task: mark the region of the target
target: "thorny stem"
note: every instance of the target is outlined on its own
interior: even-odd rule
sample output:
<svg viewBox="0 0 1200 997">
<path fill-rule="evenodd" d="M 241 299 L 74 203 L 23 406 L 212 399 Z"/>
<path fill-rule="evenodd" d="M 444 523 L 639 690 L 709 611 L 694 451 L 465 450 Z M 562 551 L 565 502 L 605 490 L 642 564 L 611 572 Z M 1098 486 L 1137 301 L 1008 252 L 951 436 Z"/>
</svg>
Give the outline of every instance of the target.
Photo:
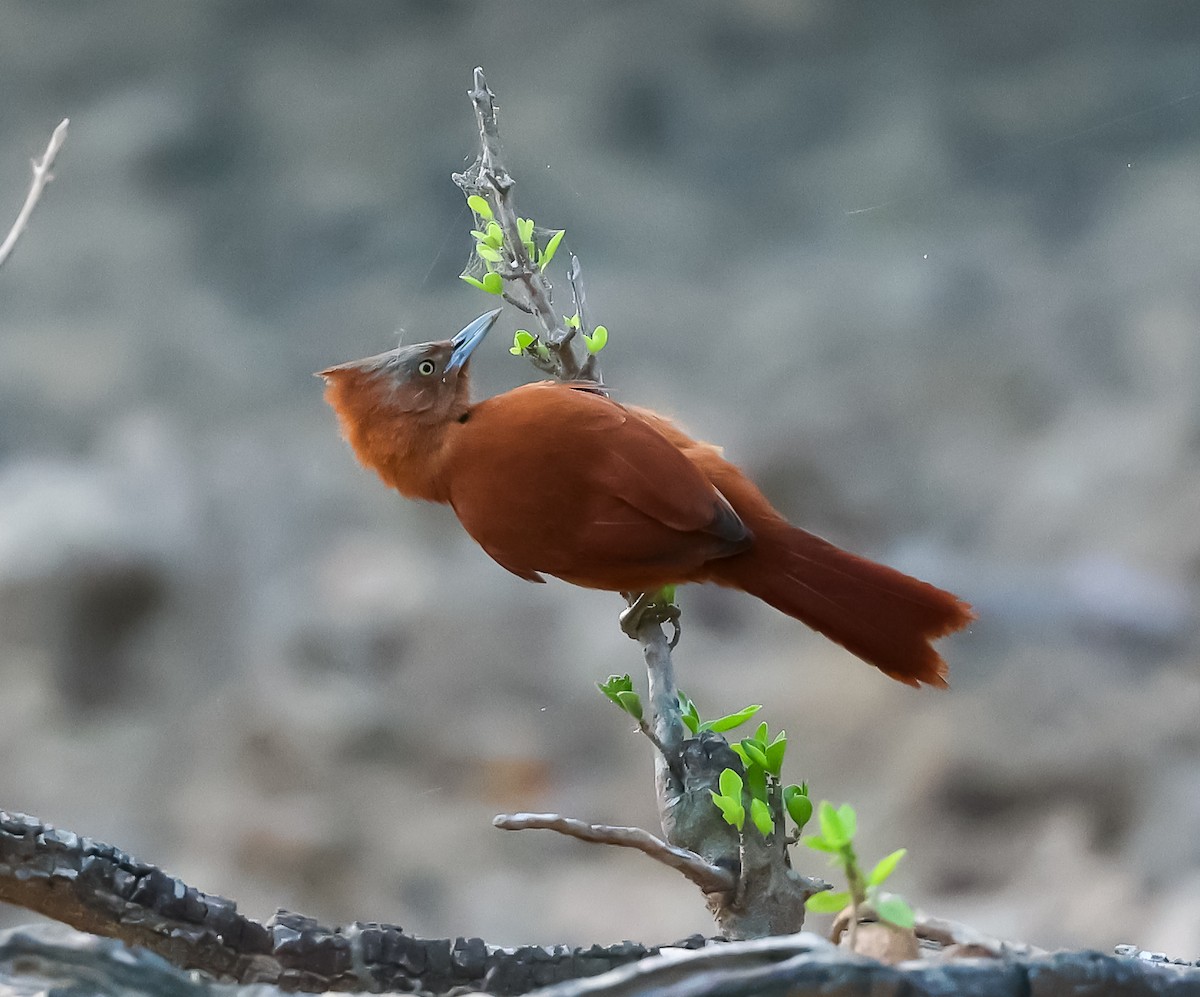
<svg viewBox="0 0 1200 997">
<path fill-rule="evenodd" d="M 570 256 L 570 263 L 567 273 L 567 278 L 571 288 L 575 309 L 575 313 L 579 321 L 579 327 L 583 329 L 593 329 L 587 313 L 586 296 L 583 284 L 581 267 L 577 256 L 573 252 Z M 601 379 L 597 363 L 597 355 L 589 351 L 580 373 L 582 379 L 593 381 L 599 384 Z M 569 328 L 566 343 L 576 332 L 575 328 Z"/>
<path fill-rule="evenodd" d="M 55 159 L 65 142 L 69 123 L 69 119 L 64 118 L 54 130 L 47 147 L 40 160 L 36 159 L 32 161 L 33 178 L 29 191 L 14 223 L 0 247 L 0 268 L 4 265 L 15 247 L 18 240 L 25 229 L 34 208 L 38 202 L 45 187 L 53 178 L 51 170 Z"/>
<path fill-rule="evenodd" d="M 644 718 L 638 721 L 638 729 L 654 746 L 672 768 L 672 772 L 677 778 L 681 778 L 681 773 L 677 771 L 677 756 L 673 758 L 667 748 Z"/>
<path fill-rule="evenodd" d="M 587 359 L 582 361 L 577 356 L 574 331 L 565 325 L 553 305 L 551 285 L 542 270 L 530 258 L 520 234 L 512 193 L 515 182 L 504 165 L 499 136 L 495 96 L 488 87 L 482 69 L 474 70 L 474 86 L 469 92 L 478 125 L 481 153 L 475 163 L 461 174 L 455 173 L 452 178 L 467 196 L 478 193 L 487 200 L 503 233 L 503 258 L 498 271 L 504 280 L 521 288 L 524 302 L 506 291 L 503 298 L 536 319 L 542 330 L 540 338 L 550 352 L 547 358 L 532 352 L 526 354 L 535 367 L 547 375 L 563 381 L 591 380 L 599 384 L 600 376 L 593 356 L 585 351 Z"/>
</svg>

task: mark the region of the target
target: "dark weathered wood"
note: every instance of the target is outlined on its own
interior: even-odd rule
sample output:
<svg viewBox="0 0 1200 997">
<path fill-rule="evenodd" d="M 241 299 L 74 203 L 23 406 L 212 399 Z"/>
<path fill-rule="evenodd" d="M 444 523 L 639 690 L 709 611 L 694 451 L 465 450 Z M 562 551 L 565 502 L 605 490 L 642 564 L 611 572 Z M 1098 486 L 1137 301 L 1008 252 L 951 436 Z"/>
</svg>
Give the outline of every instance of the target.
<svg viewBox="0 0 1200 997">
<path fill-rule="evenodd" d="M 33 817 L 0 811 L 0 899 L 90 933 L 110 937 L 153 951 L 180 968 L 200 969 L 218 978 L 243 983 L 268 982 L 289 990 L 316 992 L 328 990 L 380 991 L 417 989 L 440 994 L 459 987 L 486 989 L 498 994 L 518 994 L 559 980 L 599 974 L 659 951 L 633 942 L 575 950 L 566 946 L 498 948 L 478 938 L 420 939 L 393 925 L 359 922 L 332 930 L 305 916 L 281 910 L 264 924 L 239 913 L 235 901 L 201 891 L 115 847 L 46 825 Z M 704 944 L 698 936 L 679 944 L 694 947 Z"/>
<path fill-rule="evenodd" d="M 959 962 L 888 967 L 842 953 L 815 936 L 808 934 L 710 946 L 699 951 L 646 959 L 598 976 L 557 983 L 536 991 L 543 997 L 728 997 L 732 995 L 878 997 L 1058 997 L 1068 995 L 1164 995 L 1182 997 L 1200 992 L 1200 970 L 1080 951 L 1020 960 L 975 959 Z M 230 989 L 197 974 L 183 972 L 148 951 L 126 949 L 119 941 L 73 932 L 59 925 L 36 925 L 0 932 L 0 994 L 68 993 L 80 997 L 230 997 Z M 526 989 L 534 987 L 536 977 L 547 978 L 546 963 L 527 963 Z M 247 997 L 270 997 L 276 990 L 251 984 L 237 991 Z"/>
</svg>

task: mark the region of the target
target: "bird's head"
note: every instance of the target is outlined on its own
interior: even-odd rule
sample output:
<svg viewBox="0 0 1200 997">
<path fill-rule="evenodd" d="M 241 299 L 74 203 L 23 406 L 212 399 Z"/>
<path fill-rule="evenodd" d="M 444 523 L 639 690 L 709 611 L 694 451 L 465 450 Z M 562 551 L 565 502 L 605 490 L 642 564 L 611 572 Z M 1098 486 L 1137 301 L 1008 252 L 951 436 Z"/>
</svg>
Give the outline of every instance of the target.
<svg viewBox="0 0 1200 997">
<path fill-rule="evenodd" d="M 382 408 L 388 412 L 430 421 L 458 418 L 469 407 L 469 380 L 467 366 L 472 353 L 482 341 L 500 314 L 500 308 L 477 317 L 451 339 L 399 347 L 381 354 L 332 366 L 316 374 L 326 382 L 326 398 L 341 417 L 346 418 Z"/>
</svg>

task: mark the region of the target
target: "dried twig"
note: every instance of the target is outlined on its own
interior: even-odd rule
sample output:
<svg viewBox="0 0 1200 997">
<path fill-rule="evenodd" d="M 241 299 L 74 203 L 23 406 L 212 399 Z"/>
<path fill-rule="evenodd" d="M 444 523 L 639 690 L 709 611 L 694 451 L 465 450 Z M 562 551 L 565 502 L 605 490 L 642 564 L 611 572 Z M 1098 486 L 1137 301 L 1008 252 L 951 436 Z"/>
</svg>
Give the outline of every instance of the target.
<svg viewBox="0 0 1200 997">
<path fill-rule="evenodd" d="M 593 824 L 556 814 L 519 813 L 512 815 L 498 815 L 492 822 L 498 828 L 508 830 L 545 829 L 585 841 L 636 849 L 664 864 L 679 871 L 706 893 L 726 893 L 735 887 L 735 877 L 727 870 L 706 861 L 694 852 L 671 845 L 640 828 Z"/>
<path fill-rule="evenodd" d="M 34 208 L 38 202 L 45 187 L 53 178 L 51 170 L 55 159 L 65 142 L 69 123 L 69 119 L 64 118 L 54 130 L 47 147 L 41 158 L 32 160 L 33 179 L 29 191 L 14 223 L 0 247 L 0 267 L 2 267 L 13 252 L 17 242 L 27 225 Z"/>
</svg>

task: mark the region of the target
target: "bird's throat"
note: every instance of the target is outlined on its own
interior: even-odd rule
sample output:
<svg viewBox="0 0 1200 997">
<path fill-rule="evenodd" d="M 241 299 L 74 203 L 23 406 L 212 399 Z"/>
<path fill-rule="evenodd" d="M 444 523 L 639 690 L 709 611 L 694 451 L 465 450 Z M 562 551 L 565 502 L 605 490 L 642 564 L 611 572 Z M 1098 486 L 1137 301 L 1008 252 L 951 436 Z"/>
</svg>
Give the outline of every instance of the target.
<svg viewBox="0 0 1200 997">
<path fill-rule="evenodd" d="M 384 483 L 408 498 L 444 503 L 450 500 L 443 470 L 449 434 L 461 426 L 457 421 L 434 417 L 432 413 L 402 411 L 390 404 L 387 394 L 333 379 L 326 388 L 326 399 L 337 414 L 343 434 L 361 464 L 377 473 Z"/>
</svg>

